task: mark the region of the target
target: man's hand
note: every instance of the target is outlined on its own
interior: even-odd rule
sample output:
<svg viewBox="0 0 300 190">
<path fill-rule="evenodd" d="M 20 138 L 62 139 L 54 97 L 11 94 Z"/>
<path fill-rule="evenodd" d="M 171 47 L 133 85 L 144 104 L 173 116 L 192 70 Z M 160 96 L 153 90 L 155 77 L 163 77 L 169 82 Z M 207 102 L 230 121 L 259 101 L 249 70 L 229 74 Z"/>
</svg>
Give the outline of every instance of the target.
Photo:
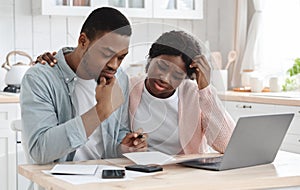
<svg viewBox="0 0 300 190">
<path fill-rule="evenodd" d="M 147 151 L 148 146 L 147 143 L 147 138 L 148 136 L 145 132 L 144 134 L 140 128 L 138 131 L 130 133 L 127 133 L 127 134 L 123 139 L 120 146 L 120 150 L 122 153 L 133 152 L 138 152 Z"/>
<path fill-rule="evenodd" d="M 106 77 L 101 77 L 99 83 L 99 84 L 96 88 L 96 102 L 97 100 L 96 109 L 99 118 L 101 122 L 108 118 L 113 112 L 123 104 L 125 100 L 124 99 L 122 91 L 115 77 L 110 80 L 108 84 L 105 78 Z"/>
<path fill-rule="evenodd" d="M 39 55 L 34 63 L 35 64 L 39 63 L 44 64 L 48 63 L 49 65 L 53 67 L 57 62 L 56 58 L 54 57 L 56 54 L 56 52 L 54 52 L 51 54 L 50 52 L 46 52 L 41 55 Z"/>
</svg>

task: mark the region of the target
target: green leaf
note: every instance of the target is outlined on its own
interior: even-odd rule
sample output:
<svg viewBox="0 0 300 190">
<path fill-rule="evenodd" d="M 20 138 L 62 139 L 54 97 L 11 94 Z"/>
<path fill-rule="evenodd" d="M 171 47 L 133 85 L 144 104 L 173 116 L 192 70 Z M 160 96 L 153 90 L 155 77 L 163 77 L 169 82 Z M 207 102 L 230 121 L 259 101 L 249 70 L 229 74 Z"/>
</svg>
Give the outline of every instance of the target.
<svg viewBox="0 0 300 190">
<path fill-rule="evenodd" d="M 296 58 L 295 60 L 295 64 L 299 65 L 300 67 L 300 58 Z"/>
<path fill-rule="evenodd" d="M 292 67 L 287 70 L 287 72 L 289 75 L 291 77 L 300 73 L 300 58 L 296 58 L 294 61 L 294 63 Z"/>
<path fill-rule="evenodd" d="M 285 82 L 282 86 L 282 90 L 285 91 L 289 91 L 296 90 L 298 86 L 296 79 L 297 78 L 286 78 Z"/>
</svg>

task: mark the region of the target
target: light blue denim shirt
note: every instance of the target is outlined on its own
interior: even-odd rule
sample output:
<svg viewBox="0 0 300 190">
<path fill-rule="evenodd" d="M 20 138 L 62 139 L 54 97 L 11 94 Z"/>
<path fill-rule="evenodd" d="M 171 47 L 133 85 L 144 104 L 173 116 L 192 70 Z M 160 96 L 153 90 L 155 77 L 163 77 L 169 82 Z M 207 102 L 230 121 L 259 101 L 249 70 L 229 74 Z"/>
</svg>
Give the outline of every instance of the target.
<svg viewBox="0 0 300 190">
<path fill-rule="evenodd" d="M 47 65 L 38 64 L 30 68 L 26 73 L 22 81 L 20 98 L 22 122 L 23 127 L 22 132 L 22 137 L 25 149 L 35 163 L 42 164 L 57 161 L 66 161 L 68 155 L 82 145 L 88 140 L 85 131 L 81 117 L 75 113 L 75 108 L 77 104 L 74 91 L 75 87 L 76 75 L 67 64 L 62 51 L 70 51 L 70 49 L 59 50 L 56 56 L 57 64 L 53 67 Z M 103 144 L 104 153 L 101 158 L 111 158 L 121 156 L 117 148 L 119 144 L 129 130 L 128 108 L 129 82 L 128 77 L 120 67 L 116 75 L 125 99 L 125 103 L 112 114 L 109 118 L 102 122 L 100 126 L 102 132 Z"/>
</svg>

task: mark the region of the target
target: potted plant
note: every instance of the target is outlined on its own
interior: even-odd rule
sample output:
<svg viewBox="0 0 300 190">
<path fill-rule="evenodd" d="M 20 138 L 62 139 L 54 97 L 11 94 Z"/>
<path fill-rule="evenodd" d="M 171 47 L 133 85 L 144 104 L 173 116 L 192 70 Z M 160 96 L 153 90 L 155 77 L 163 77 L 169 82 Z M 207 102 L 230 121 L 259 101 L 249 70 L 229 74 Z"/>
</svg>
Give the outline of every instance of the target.
<svg viewBox="0 0 300 190">
<path fill-rule="evenodd" d="M 283 91 L 287 91 L 296 90 L 298 87 L 299 89 L 300 81 L 300 74 L 299 76 L 300 70 L 300 58 L 296 58 L 292 67 L 287 70 L 287 72 L 289 76 L 290 77 L 286 78 L 285 83 L 282 87 Z"/>
</svg>

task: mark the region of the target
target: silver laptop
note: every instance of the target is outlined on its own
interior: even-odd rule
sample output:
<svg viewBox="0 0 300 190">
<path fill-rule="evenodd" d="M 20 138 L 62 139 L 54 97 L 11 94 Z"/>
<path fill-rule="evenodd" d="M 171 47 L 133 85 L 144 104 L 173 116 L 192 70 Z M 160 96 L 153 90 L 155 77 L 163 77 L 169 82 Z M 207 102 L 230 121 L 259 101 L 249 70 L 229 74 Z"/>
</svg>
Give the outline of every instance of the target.
<svg viewBox="0 0 300 190">
<path fill-rule="evenodd" d="M 222 157 L 212 158 L 208 158 L 196 159 L 180 163 L 185 166 L 204 169 L 215 170 L 219 171 L 223 170 L 253 166 L 263 164 L 267 164 L 273 162 L 284 138 L 287 131 L 294 116 L 293 112 L 292 114 L 284 114 L 266 115 L 246 117 L 240 117 L 237 123 L 230 140 L 225 151 Z"/>
</svg>

